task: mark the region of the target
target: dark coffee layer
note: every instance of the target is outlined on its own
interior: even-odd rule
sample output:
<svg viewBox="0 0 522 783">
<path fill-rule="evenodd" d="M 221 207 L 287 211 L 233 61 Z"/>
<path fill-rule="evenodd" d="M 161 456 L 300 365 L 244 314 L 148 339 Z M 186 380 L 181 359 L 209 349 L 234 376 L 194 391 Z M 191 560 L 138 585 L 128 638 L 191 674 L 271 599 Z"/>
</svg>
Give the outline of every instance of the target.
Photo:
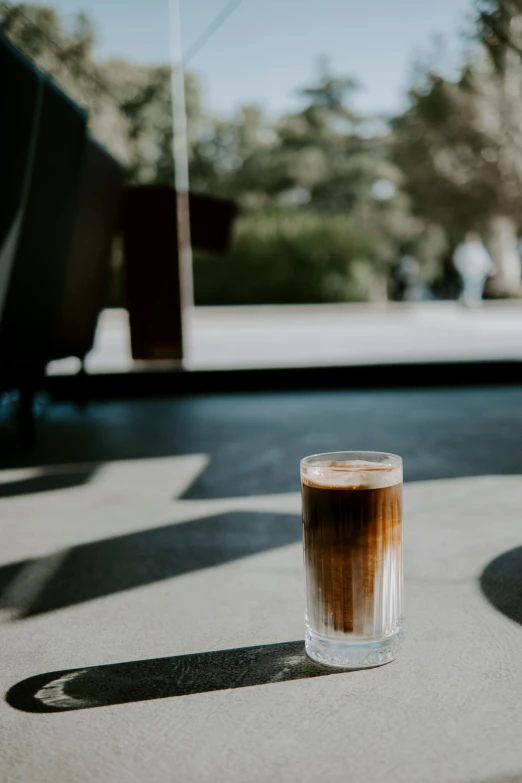
<svg viewBox="0 0 522 783">
<path fill-rule="evenodd" d="M 321 486 L 307 482 L 302 484 L 303 531 L 308 600 L 308 620 L 315 633 L 327 635 L 331 632 L 352 633 L 363 636 L 384 635 L 392 632 L 401 613 L 400 585 L 402 576 L 401 517 L 402 497 L 402 483 L 376 488 L 345 488 Z"/>
</svg>

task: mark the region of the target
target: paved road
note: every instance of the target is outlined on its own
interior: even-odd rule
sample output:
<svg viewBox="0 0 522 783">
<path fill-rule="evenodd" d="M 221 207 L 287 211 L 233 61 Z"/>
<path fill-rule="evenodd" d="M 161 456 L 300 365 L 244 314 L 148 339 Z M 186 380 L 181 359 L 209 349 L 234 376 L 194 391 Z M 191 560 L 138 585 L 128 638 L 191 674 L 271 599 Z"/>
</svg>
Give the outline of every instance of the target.
<svg viewBox="0 0 522 783">
<path fill-rule="evenodd" d="M 392 305 L 380 307 L 364 305 L 277 306 L 251 307 L 196 308 L 188 315 L 186 323 L 186 366 L 190 368 L 219 368 L 323 365 L 373 363 L 402 361 L 510 358 L 522 359 L 522 305 L 518 303 L 487 303 L 478 308 L 468 309 L 454 302 L 430 302 L 410 305 Z M 127 315 L 125 310 L 106 310 L 101 316 L 95 346 L 86 363 L 89 372 L 124 371 L 132 369 Z M 51 364 L 50 372 L 75 372 L 78 361 L 69 359 Z"/>
</svg>

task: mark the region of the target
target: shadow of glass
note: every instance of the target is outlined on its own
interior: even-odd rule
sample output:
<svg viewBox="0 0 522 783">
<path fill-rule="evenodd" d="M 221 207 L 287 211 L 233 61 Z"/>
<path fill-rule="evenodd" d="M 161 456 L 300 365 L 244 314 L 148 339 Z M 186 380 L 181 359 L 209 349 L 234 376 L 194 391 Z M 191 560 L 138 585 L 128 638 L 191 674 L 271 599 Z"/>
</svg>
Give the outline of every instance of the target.
<svg viewBox="0 0 522 783">
<path fill-rule="evenodd" d="M 9 609 L 14 611 L 18 618 L 31 616 L 63 608 L 97 598 L 221 564 L 301 541 L 301 522 L 297 515 L 244 512 L 232 512 L 187 522 L 169 525 L 81 545 L 70 549 L 42 584 L 38 583 L 34 591 L 30 591 L 32 575 L 41 580 L 40 561 L 36 559 L 19 564 L 13 563 L 0 567 L 0 605 L 3 597 Z M 26 576 L 18 601 L 15 581 L 22 567 Z M 35 596 L 27 604 L 27 595 Z"/>
<path fill-rule="evenodd" d="M 88 483 L 92 478 L 95 473 L 95 469 L 85 469 L 83 470 L 71 470 L 49 473 L 24 479 L 13 481 L 0 483 L 0 498 L 4 498 L 29 494 L 60 490 L 83 485 Z"/>
<path fill-rule="evenodd" d="M 495 608 L 511 619 L 522 624 L 522 546 L 521 546 L 500 555 L 487 565 L 480 578 L 480 586 L 483 593 Z"/>
<path fill-rule="evenodd" d="M 38 675 L 17 683 L 7 692 L 6 701 L 11 707 L 25 712 L 44 713 L 83 709 L 195 694 L 226 689 L 233 689 L 342 673 L 342 670 L 323 667 L 307 658 L 302 640 L 267 645 L 216 651 L 60 671 Z"/>
<path fill-rule="evenodd" d="M 1 599 L 8 587 L 18 576 L 27 565 L 28 561 L 18 561 L 20 562 L 11 563 L 0 567 L 0 599 Z"/>
</svg>

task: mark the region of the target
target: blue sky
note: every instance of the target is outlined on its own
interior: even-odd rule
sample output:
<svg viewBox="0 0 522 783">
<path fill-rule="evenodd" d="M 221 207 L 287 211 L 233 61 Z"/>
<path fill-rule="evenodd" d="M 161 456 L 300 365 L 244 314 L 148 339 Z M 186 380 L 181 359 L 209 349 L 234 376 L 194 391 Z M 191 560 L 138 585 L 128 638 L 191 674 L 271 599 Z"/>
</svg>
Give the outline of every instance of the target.
<svg viewBox="0 0 522 783">
<path fill-rule="evenodd" d="M 326 55 L 334 71 L 356 76 L 364 86 L 357 99 L 359 110 L 378 113 L 394 112 L 402 106 L 414 61 L 432 49 L 434 36 L 441 35 L 446 42 L 444 60 L 448 67 L 458 62 L 463 46 L 461 38 L 474 0 L 245 0 L 192 61 L 190 68 L 200 75 L 207 105 L 221 113 L 230 114 L 243 102 L 262 104 L 273 115 L 297 106 L 296 89 L 314 78 L 319 57 Z M 168 0 L 51 0 L 50 4 L 67 14 L 82 10 L 91 16 L 99 33 L 99 56 L 119 56 L 145 63 L 166 62 L 169 58 L 169 29 Z M 226 5 L 227 0 L 180 0 L 183 44 L 187 49 Z"/>
</svg>

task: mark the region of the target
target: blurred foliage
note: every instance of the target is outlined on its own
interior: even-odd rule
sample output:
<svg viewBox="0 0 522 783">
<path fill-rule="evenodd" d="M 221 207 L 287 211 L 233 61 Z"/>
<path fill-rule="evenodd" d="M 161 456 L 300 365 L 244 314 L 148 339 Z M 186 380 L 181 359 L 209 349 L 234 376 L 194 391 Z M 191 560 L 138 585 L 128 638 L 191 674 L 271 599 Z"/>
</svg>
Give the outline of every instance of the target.
<svg viewBox="0 0 522 783">
<path fill-rule="evenodd" d="M 410 90 L 410 108 L 392 123 L 395 139 L 394 160 L 404 174 L 404 183 L 416 213 L 441 225 L 455 238 L 473 228 L 485 234 L 496 265 L 497 285 L 508 293 L 520 288 L 520 263 L 516 243 L 522 220 L 522 0 L 477 0 L 476 44 L 458 79 L 451 82 L 435 69 L 422 72 L 418 81 Z"/>
<path fill-rule="evenodd" d="M 196 299 L 200 304 L 243 304 L 354 301 L 366 301 L 386 298 L 386 276 L 382 274 L 393 259 L 391 247 L 382 234 L 374 235 L 346 215 L 321 215 L 314 211 L 302 211 L 293 213 L 256 213 L 243 216 L 237 223 L 233 247 L 225 261 L 208 255 L 195 254 L 195 273 Z"/>
<path fill-rule="evenodd" d="M 146 66 L 119 60 L 97 60 L 94 55 L 96 40 L 94 28 L 85 13 L 62 18 L 56 9 L 37 4 L 13 4 L 0 2 L 0 9 L 3 30 L 12 41 L 41 68 L 50 75 L 71 98 L 88 110 L 90 127 L 95 136 L 128 168 L 130 181 L 171 184 L 173 180 L 172 138 L 171 68 L 167 65 Z M 199 87 L 195 78 L 190 74 L 185 75 L 186 106 L 190 117 L 198 115 L 200 106 Z"/>
<path fill-rule="evenodd" d="M 206 109 L 196 76 L 185 73 L 191 190 L 235 200 L 241 208 L 231 252 L 225 257 L 195 256 L 195 293 L 198 303 L 246 303 L 340 301 L 374 301 L 386 298 L 394 266 L 403 254 L 417 257 L 424 280 L 435 284 L 441 275 L 443 258 L 464 232 L 475 227 L 489 236 L 499 279 L 507 291 L 513 283 L 514 245 L 522 214 L 522 0 L 476 0 L 475 43 L 458 79 L 449 80 L 434 67 L 424 67 L 410 90 L 408 109 L 391 122 L 361 116 L 354 110 L 355 79 L 333 74 L 322 61 L 315 82 L 300 90 L 301 109 L 273 121 L 256 106 L 242 106 L 232 118 L 216 116 Z M 145 66 L 120 60 L 101 61 L 94 56 L 95 34 L 86 15 L 78 15 L 66 23 L 54 9 L 39 5 L 1 3 L 4 31 L 78 102 L 88 109 L 92 131 L 128 167 L 130 182 L 169 183 L 173 182 L 171 74 L 169 66 Z"/>
<path fill-rule="evenodd" d="M 355 115 L 350 102 L 357 84 L 351 79 L 333 77 L 323 65 L 317 82 L 302 90 L 303 109 L 270 125 L 257 107 L 244 107 L 233 121 L 220 121 L 217 132 L 195 146 L 191 172 L 191 183 L 236 200 L 242 208 L 231 252 L 223 259 L 196 254 L 194 269 L 196 301 L 201 304 L 283 302 L 380 301 L 387 299 L 389 269 L 396 259 L 402 242 L 416 243 L 419 221 L 412 218 L 408 198 L 400 193 L 401 172 L 390 160 L 391 135 L 385 126 L 367 133 L 368 121 Z M 376 182 L 389 188 L 383 199 L 375 189 Z"/>
</svg>

